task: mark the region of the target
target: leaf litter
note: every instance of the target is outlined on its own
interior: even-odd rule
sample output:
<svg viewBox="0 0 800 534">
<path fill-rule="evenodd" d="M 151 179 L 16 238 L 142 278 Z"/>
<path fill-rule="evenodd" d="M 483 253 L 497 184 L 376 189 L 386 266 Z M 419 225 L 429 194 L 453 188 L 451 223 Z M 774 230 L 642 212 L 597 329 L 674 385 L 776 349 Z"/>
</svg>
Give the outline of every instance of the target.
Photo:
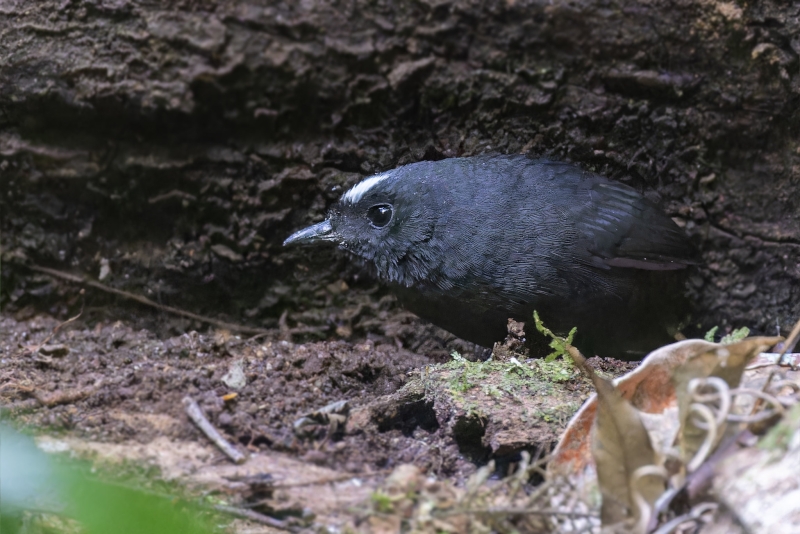
<svg viewBox="0 0 800 534">
<path fill-rule="evenodd" d="M 765 368 L 746 369 L 761 352 L 784 340 L 778 337 L 743 338 L 726 345 L 696 340 L 683 341 L 660 349 L 648 356 L 637 370 L 618 380 L 615 388 L 610 382 L 594 379 L 598 392 L 573 419 L 558 446 L 548 467 L 550 480 L 566 478 L 581 487 L 584 495 L 598 490 L 602 496 L 602 530 L 642 533 L 656 531 L 669 532 L 681 525 L 682 531 L 698 531 L 705 525 L 720 522 L 738 508 L 718 507 L 725 499 L 709 492 L 713 477 L 725 480 L 725 472 L 718 469 L 726 459 L 747 445 L 757 442 L 757 436 L 776 424 L 788 408 L 800 403 L 800 375 L 792 371 L 781 372 L 780 380 L 773 380 L 775 369 L 764 379 Z M 660 434 L 647 430 L 650 439 L 642 439 L 645 411 L 657 416 L 658 424 L 648 426 L 662 430 Z M 643 478 L 627 467 L 632 464 L 654 480 L 642 491 L 639 485 Z M 654 387 L 653 392 L 657 402 L 643 401 L 642 396 L 650 397 L 642 385 L 650 382 Z M 752 517 L 734 517 L 737 523 L 753 523 Z M 616 403 L 612 418 L 607 409 L 612 399 Z M 664 428 L 673 429 L 670 439 L 664 439 Z M 790 429 L 800 437 L 799 424 Z M 589 376 L 595 376 L 593 371 L 580 365 Z M 575 354 L 576 361 L 582 361 L 582 356 Z"/>
</svg>

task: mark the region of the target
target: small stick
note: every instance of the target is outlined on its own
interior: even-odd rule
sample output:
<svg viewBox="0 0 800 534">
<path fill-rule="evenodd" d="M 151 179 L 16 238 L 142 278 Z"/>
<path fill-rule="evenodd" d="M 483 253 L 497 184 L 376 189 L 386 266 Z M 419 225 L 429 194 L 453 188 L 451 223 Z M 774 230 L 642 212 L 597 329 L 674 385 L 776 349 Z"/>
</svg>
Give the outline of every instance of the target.
<svg viewBox="0 0 800 534">
<path fill-rule="evenodd" d="M 87 389 L 80 389 L 63 391 L 56 391 L 52 393 L 46 394 L 37 390 L 33 395 L 36 400 L 40 402 L 43 406 L 50 407 L 63 404 L 71 404 L 79 401 L 89 396 L 94 392 L 94 388 Z"/>
<path fill-rule="evenodd" d="M 79 313 L 63 322 L 59 323 L 43 341 L 37 345 L 30 345 L 23 350 L 22 355 L 38 353 L 41 349 L 43 347 L 48 344 L 51 339 L 57 334 L 62 327 L 77 320 L 82 315 L 85 302 L 85 298 L 81 305 L 81 309 Z M 84 295 L 84 290 L 81 290 L 80 294 Z"/>
<path fill-rule="evenodd" d="M 223 505 L 215 505 L 213 509 L 220 512 L 246 519 L 278 529 L 292 531 L 297 531 L 296 527 L 285 522 L 251 510 Z"/>
<path fill-rule="evenodd" d="M 95 289 L 116 295 L 165 312 L 195 320 L 221 328 L 247 334 L 271 334 L 268 330 L 230 323 L 199 315 L 191 312 L 157 303 L 143 296 L 111 287 L 86 277 L 72 274 L 45 267 L 34 265 L 26 265 L 29 269 L 71 282 L 86 285 Z"/>
<path fill-rule="evenodd" d="M 231 445 L 208 420 L 203 413 L 197 402 L 187 395 L 182 402 L 189 417 L 208 438 L 215 445 L 236 464 L 241 464 L 246 460 L 246 456 Z"/>
<path fill-rule="evenodd" d="M 584 513 L 571 511 L 552 509 L 503 508 L 502 506 L 497 508 L 481 508 L 457 510 L 450 510 L 439 512 L 434 512 L 436 517 L 448 517 L 464 515 L 487 515 L 491 516 L 502 515 L 522 516 L 526 515 L 537 516 L 563 516 L 575 518 L 595 518 L 599 519 L 599 514 L 595 513 Z"/>
<path fill-rule="evenodd" d="M 791 349 L 792 349 L 797 342 L 798 338 L 800 335 L 800 320 L 798 320 L 787 339 L 783 343 L 783 348 L 779 354 L 777 362 L 778 366 L 782 364 L 784 355 Z"/>
<path fill-rule="evenodd" d="M 326 478 L 302 482 L 294 482 L 271 484 L 270 487 L 274 489 L 282 489 L 309 486 L 326 484 L 340 482 L 345 482 L 354 479 L 377 477 L 391 474 L 392 470 L 390 469 L 361 474 L 353 474 L 334 476 Z"/>
</svg>

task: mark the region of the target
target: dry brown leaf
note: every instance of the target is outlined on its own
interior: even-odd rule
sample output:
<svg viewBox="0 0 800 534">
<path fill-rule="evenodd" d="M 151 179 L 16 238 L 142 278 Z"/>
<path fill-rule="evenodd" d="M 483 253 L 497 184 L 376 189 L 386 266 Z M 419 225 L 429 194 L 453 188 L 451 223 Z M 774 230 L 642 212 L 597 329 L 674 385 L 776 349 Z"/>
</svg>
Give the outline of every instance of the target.
<svg viewBox="0 0 800 534">
<path fill-rule="evenodd" d="M 758 353 L 776 342 L 779 338 L 753 338 L 734 345 L 724 346 L 700 340 L 687 340 L 663 347 L 648 355 L 637 369 L 616 381 L 618 393 L 640 411 L 639 416 L 649 432 L 650 443 L 658 450 L 669 450 L 676 441 L 679 420 L 675 382 L 673 378 L 679 368 L 687 364 L 689 368 L 695 367 L 695 376 L 687 376 L 682 379 L 686 384 L 693 378 L 714 376 L 735 386 L 742 377 L 742 372 Z M 591 429 L 599 408 L 597 395 L 585 403 L 567 427 L 548 465 L 548 479 L 552 481 L 564 477 L 570 481 L 570 485 L 590 503 L 592 495 L 597 495 L 597 467 L 592 457 L 591 444 L 594 439 Z M 748 375 L 764 374 L 748 387 L 760 390 L 771 371 L 762 366 L 755 370 L 748 371 Z M 627 532 L 631 531 L 631 523 L 619 523 L 609 528 L 604 512 L 604 532 L 622 529 Z M 737 407 L 742 404 L 741 397 L 736 402 Z M 639 521 L 634 527 L 642 527 Z M 757 377 L 751 375 L 751 382 Z M 750 399 L 749 407 L 755 399 Z M 715 357 L 704 356 L 710 353 Z"/>
<path fill-rule="evenodd" d="M 650 414 L 659 414 L 676 405 L 675 389 L 671 379 L 675 370 L 694 354 L 707 351 L 721 345 L 700 340 L 685 340 L 661 348 L 649 354 L 636 369 L 615 381 L 617 389 L 623 398 L 627 399 L 637 410 Z M 592 396 L 575 415 L 564 432 L 553 454 L 553 458 L 548 465 L 548 477 L 571 476 L 585 471 L 593 466 L 589 437 L 595 417 L 597 404 L 596 396 Z M 650 426 L 669 427 L 666 423 L 661 424 L 654 420 Z M 674 432 L 669 438 L 670 444 L 674 436 Z"/>
<path fill-rule="evenodd" d="M 617 390 L 612 382 L 597 375 L 586 363 L 582 355 L 573 347 L 568 347 L 570 354 L 575 362 L 591 379 L 597 391 L 597 414 L 591 437 L 593 455 L 597 469 L 598 482 L 602 496 L 601 519 L 604 528 L 625 523 L 630 532 L 643 532 L 649 516 L 649 512 L 656 500 L 665 490 L 665 483 L 662 478 L 654 476 L 635 477 L 635 473 L 641 468 L 651 466 L 657 469 L 658 457 L 638 412 Z M 640 504 L 642 498 L 646 504 Z"/>
<path fill-rule="evenodd" d="M 707 451 L 711 452 L 725 435 L 726 425 L 723 421 L 716 426 L 716 431 L 709 443 L 705 443 L 709 431 L 697 425 L 698 418 L 690 417 L 692 401 L 692 397 L 689 391 L 689 383 L 694 379 L 707 379 L 711 377 L 721 378 L 731 389 L 739 386 L 745 368 L 755 356 L 783 339 L 779 337 L 753 337 L 731 345 L 719 346 L 694 354 L 674 372 L 672 380 L 675 386 L 678 402 L 680 429 L 678 439 L 681 454 L 684 464 L 689 464 L 704 444 Z"/>
</svg>

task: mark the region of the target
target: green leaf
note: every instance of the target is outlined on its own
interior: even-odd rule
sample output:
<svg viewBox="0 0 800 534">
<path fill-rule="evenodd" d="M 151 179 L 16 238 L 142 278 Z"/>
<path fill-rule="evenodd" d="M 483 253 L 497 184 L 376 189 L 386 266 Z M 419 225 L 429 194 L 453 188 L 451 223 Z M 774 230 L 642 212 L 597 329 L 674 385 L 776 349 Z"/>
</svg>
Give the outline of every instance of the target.
<svg viewBox="0 0 800 534">
<path fill-rule="evenodd" d="M 748 327 L 743 327 L 738 329 L 734 329 L 731 333 L 724 336 L 720 341 L 721 344 L 726 345 L 736 343 L 745 339 L 749 335 L 750 331 Z"/>
<path fill-rule="evenodd" d="M 545 326 L 539 316 L 537 311 L 534 311 L 533 316 L 536 329 L 546 337 L 552 338 L 552 339 L 549 345 L 554 351 L 544 358 L 546 362 L 551 362 L 560 356 L 569 355 L 568 347 L 572 345 L 574 337 L 577 331 L 577 327 L 573 327 L 568 334 L 566 338 L 561 337 L 555 334 Z"/>
<path fill-rule="evenodd" d="M 0 480 L 3 497 L 0 507 L 0 514 L 13 516 L 24 510 L 42 511 L 74 518 L 87 534 L 138 534 L 142 533 L 157 534 L 212 534 L 213 528 L 202 516 L 199 508 L 183 500 L 117 484 L 103 479 L 87 463 L 48 456 L 38 449 L 32 439 L 0 424 L 0 464 L 3 476 Z M 4 520 L 4 531 L 15 532 L 14 524 Z"/>
<path fill-rule="evenodd" d="M 705 341 L 713 343 L 714 342 L 714 338 L 719 327 L 715 326 L 708 331 L 707 331 L 704 337 Z"/>
<path fill-rule="evenodd" d="M 720 344 L 727 345 L 739 342 L 743 340 L 749 336 L 750 331 L 748 327 L 744 327 L 735 329 L 729 334 L 723 336 L 719 342 Z M 715 326 L 708 331 L 704 336 L 704 340 L 713 343 L 714 339 L 719 327 Z"/>
</svg>

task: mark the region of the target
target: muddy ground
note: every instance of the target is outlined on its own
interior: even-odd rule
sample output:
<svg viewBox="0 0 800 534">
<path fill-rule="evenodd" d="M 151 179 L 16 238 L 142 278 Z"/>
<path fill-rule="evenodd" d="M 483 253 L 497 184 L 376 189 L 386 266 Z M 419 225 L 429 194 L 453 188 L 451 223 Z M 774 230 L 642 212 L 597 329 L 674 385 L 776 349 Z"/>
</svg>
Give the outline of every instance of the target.
<svg viewBox="0 0 800 534">
<path fill-rule="evenodd" d="M 125 460 L 156 468 L 159 477 L 178 479 L 182 485 L 220 493 L 238 504 L 245 504 L 250 493 L 230 480 L 249 474 L 267 475 L 280 484 L 322 483 L 322 501 L 309 489 L 289 495 L 267 511 L 279 517 L 314 512 L 318 520 L 334 524 L 353 520 L 352 506 L 366 502 L 372 490 L 399 464 L 415 464 L 425 473 L 461 484 L 475 469 L 493 459 L 498 465 L 496 476 L 501 478 L 524 450 L 541 454 L 553 445 L 565 423 L 590 392 L 589 384 L 576 373 L 536 380 L 525 377 L 525 385 L 497 384 L 503 390 L 488 391 L 485 373 L 470 375 L 457 366 L 435 366 L 451 358 L 402 348 L 399 341 L 386 337 L 355 342 L 331 341 L 296 344 L 279 336 L 243 336 L 224 331 L 186 334 L 160 339 L 146 329 L 133 329 L 122 321 L 88 324 L 80 319 L 66 324 L 42 315 L 19 321 L 6 313 L 0 321 L 0 398 L 6 419 L 45 437 L 46 450 L 68 450 L 112 464 Z M 195 399 L 214 426 L 251 459 L 239 468 L 214 449 L 186 416 L 182 400 L 187 396 Z M 313 419 L 316 411 L 338 401 L 348 401 L 340 425 Z M 610 368 L 617 373 L 631 365 Z"/>
<path fill-rule="evenodd" d="M 366 342 L 355 345 L 344 342 L 323 342 L 298 345 L 288 341 L 251 341 L 228 333 L 210 334 L 191 333 L 161 340 L 144 330 L 134 330 L 121 322 L 97 323 L 94 327 L 74 326 L 55 336 L 44 350 L 29 352 L 50 335 L 58 321 L 41 317 L 22 323 L 6 316 L 2 323 L 3 353 L 2 388 L 5 407 L 28 425 L 56 431 L 64 430 L 89 440 L 108 441 L 134 440 L 144 444 L 160 436 L 178 440 L 199 439 L 200 434 L 186 419 L 181 401 L 187 395 L 195 398 L 213 423 L 246 449 L 282 451 L 320 465 L 342 468 L 353 473 L 389 468 L 410 460 L 450 476 L 462 468 L 457 452 L 435 435 L 439 426 L 431 409 L 421 406 L 394 420 L 385 421 L 379 431 L 362 433 L 356 428 L 345 438 L 323 440 L 326 428 L 301 439 L 293 431 L 293 421 L 334 401 L 347 400 L 355 407 L 396 391 L 405 383 L 409 372 L 435 360 L 387 343 Z M 239 362 L 246 385 L 227 386 L 222 378 Z M 234 391 L 238 398 L 226 403 L 221 397 Z"/>
</svg>

